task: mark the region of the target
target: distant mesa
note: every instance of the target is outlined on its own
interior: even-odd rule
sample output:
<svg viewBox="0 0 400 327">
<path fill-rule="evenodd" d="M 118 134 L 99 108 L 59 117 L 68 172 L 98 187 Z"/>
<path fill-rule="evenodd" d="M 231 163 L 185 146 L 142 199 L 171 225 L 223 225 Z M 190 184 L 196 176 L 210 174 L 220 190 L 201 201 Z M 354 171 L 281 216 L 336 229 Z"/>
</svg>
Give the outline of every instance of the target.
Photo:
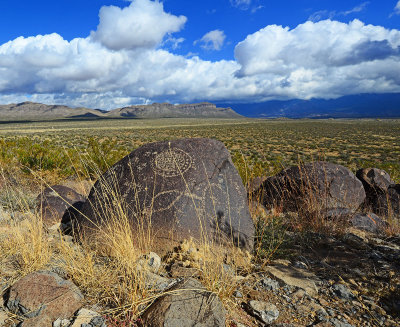
<svg viewBox="0 0 400 327">
<path fill-rule="evenodd" d="M 156 103 L 149 105 L 135 105 L 127 107 L 114 109 L 109 111 L 81 107 L 79 108 L 73 108 L 63 105 L 49 105 L 31 102 L 24 102 L 16 104 L 0 105 L 0 121 L 52 120 L 57 119 L 90 119 L 113 118 L 134 118 L 141 119 L 164 118 L 238 118 L 242 117 L 230 108 L 218 108 L 214 104 L 205 102 L 192 104 L 183 104 L 175 105 L 167 103 Z"/>
<path fill-rule="evenodd" d="M 143 118 L 237 118 L 242 117 L 230 108 L 217 108 L 214 104 L 206 102 L 191 104 L 183 104 L 175 105 L 167 103 L 156 103 L 149 105 L 137 105 L 111 110 L 108 115 L 111 117 L 120 117 Z"/>
</svg>

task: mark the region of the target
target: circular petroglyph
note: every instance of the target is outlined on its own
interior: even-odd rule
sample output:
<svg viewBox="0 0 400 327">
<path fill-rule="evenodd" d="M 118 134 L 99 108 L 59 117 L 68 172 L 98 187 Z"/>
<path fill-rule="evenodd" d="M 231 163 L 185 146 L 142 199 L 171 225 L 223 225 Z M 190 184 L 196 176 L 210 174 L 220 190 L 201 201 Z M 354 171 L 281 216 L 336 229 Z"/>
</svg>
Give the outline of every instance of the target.
<svg viewBox="0 0 400 327">
<path fill-rule="evenodd" d="M 183 151 L 179 149 L 171 149 L 160 153 L 155 156 L 154 160 L 154 164 L 156 173 L 161 175 L 165 177 L 173 177 L 178 176 L 186 172 L 192 165 L 192 159 L 190 155 Z"/>
</svg>

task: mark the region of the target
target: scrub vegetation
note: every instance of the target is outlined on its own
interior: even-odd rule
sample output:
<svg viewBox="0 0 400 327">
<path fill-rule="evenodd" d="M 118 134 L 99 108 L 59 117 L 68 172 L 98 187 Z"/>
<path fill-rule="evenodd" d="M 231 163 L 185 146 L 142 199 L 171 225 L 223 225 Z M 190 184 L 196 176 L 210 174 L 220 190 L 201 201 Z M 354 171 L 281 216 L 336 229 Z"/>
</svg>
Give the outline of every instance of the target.
<svg viewBox="0 0 400 327">
<path fill-rule="evenodd" d="M 92 183 L 109 167 L 132 151 L 145 143 L 188 137 L 204 137 L 218 139 L 226 145 L 245 185 L 254 177 L 274 175 L 285 167 L 303 162 L 323 160 L 344 165 L 353 170 L 364 167 L 376 167 L 386 170 L 396 182 L 400 183 L 400 120 L 273 120 L 225 119 L 218 120 L 198 119 L 162 119 L 158 120 L 123 120 L 65 121 L 0 124 L 0 215 L 5 212 L 0 224 L 0 276 L 2 289 L 28 273 L 52 266 L 73 280 L 84 293 L 88 305 L 99 305 L 110 326 L 140 326 L 139 316 L 160 293 L 148 287 L 145 274 L 137 269 L 137 262 L 151 251 L 151 240 L 146 233 L 141 238 L 131 233 L 125 215 L 115 213 L 114 225 L 105 228 L 106 240 L 101 249 L 88 244 L 75 245 L 68 237 L 44 228 L 40 216 L 34 210 L 36 197 L 42 188 L 69 180 L 86 195 Z M 218 295 L 229 312 L 227 321 L 241 321 L 242 310 L 232 299 L 232 295 L 241 285 L 242 277 L 261 268 L 273 259 L 291 257 L 296 244 L 308 244 L 310 235 L 300 225 L 302 221 L 276 211 L 267 213 L 253 204 L 250 209 L 256 227 L 255 252 L 251 254 L 235 249 L 221 249 L 205 244 L 185 243 L 165 261 L 171 265 L 175 261 L 184 262 L 210 291 Z"/>
</svg>

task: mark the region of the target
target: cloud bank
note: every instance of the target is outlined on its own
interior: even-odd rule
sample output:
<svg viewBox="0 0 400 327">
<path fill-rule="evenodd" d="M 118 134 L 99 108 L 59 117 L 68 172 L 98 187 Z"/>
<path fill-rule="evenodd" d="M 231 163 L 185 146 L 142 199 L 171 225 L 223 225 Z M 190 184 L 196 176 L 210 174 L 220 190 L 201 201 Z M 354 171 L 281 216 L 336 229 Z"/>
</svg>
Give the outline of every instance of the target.
<svg viewBox="0 0 400 327">
<path fill-rule="evenodd" d="M 164 12 L 162 3 L 148 0 L 133 0 L 126 9 L 110 6 L 101 8 L 99 26 L 89 36 L 68 41 L 58 34 L 39 35 L 32 37 L 20 37 L 0 45 L 0 103 L 19 102 L 25 100 L 102 108 L 108 109 L 135 103 L 143 103 L 156 101 L 187 102 L 201 100 L 220 101 L 258 101 L 293 98 L 308 99 L 313 97 L 332 98 L 350 94 L 367 93 L 400 92 L 400 31 L 386 29 L 380 26 L 367 25 L 356 19 L 348 24 L 330 20 L 315 22 L 309 21 L 294 28 L 270 25 L 248 36 L 235 47 L 235 60 L 206 61 L 196 56 L 189 58 L 175 54 L 165 48 L 165 43 L 184 42 L 182 38 L 171 36 L 183 29 L 187 18 Z M 210 37 L 210 44 L 216 49 L 224 43 Z"/>
</svg>

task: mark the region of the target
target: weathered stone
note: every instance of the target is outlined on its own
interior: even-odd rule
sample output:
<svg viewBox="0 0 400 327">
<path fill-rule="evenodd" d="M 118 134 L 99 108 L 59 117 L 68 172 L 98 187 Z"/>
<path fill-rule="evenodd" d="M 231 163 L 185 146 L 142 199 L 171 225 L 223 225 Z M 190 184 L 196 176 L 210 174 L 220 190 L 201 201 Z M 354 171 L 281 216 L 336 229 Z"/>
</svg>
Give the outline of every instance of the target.
<svg viewBox="0 0 400 327">
<path fill-rule="evenodd" d="M 80 307 L 83 296 L 79 290 L 71 281 L 65 280 L 53 273 L 49 272 L 36 272 L 28 275 L 19 280 L 10 288 L 6 303 L 7 308 L 12 312 L 27 318 L 22 325 L 31 327 L 50 326 L 58 318 L 62 319 L 71 317 L 76 310 Z"/>
<path fill-rule="evenodd" d="M 308 268 L 307 264 L 301 261 L 296 261 L 293 263 L 293 267 L 301 269 L 308 270 Z"/>
<path fill-rule="evenodd" d="M 278 282 L 272 279 L 268 278 L 265 278 L 260 281 L 260 283 L 262 288 L 268 290 L 275 290 L 279 288 L 280 287 Z"/>
<path fill-rule="evenodd" d="M 371 197 L 375 197 L 377 193 L 383 193 L 387 191 L 390 185 L 395 184 L 388 173 L 386 171 L 375 168 L 368 168 L 364 169 L 360 169 L 356 172 L 356 176 L 362 183 L 365 189 L 366 193 L 367 201 Z"/>
<path fill-rule="evenodd" d="M 279 317 L 279 312 L 275 305 L 263 301 L 259 301 L 253 300 L 249 302 L 248 307 L 250 314 L 251 314 L 263 322 L 267 324 L 271 324 L 274 321 Z"/>
<path fill-rule="evenodd" d="M 326 162 L 314 162 L 292 167 L 281 172 L 275 176 L 268 178 L 262 185 L 262 192 L 261 199 L 263 204 L 268 208 L 276 206 L 286 211 L 325 212 L 331 209 L 338 208 L 347 208 L 353 212 L 358 209 L 365 199 L 365 192 L 362 184 L 354 175 L 350 170 L 342 166 Z"/>
<path fill-rule="evenodd" d="M 72 322 L 68 319 L 63 319 L 59 318 L 53 322 L 52 327 L 69 327 L 71 323 Z"/>
<path fill-rule="evenodd" d="M 393 218 L 392 217 L 400 218 L 400 184 L 394 184 L 389 186 L 386 193 L 378 194 L 375 200 L 372 204 L 372 208 L 374 212 L 381 216 Z"/>
<path fill-rule="evenodd" d="M 348 287 L 342 284 L 336 284 L 332 286 L 332 288 L 333 292 L 340 298 L 346 300 L 350 300 L 355 299 L 355 298 L 354 294 L 350 291 Z"/>
<path fill-rule="evenodd" d="M 210 139 L 182 139 L 169 142 L 162 142 L 147 144 L 137 149 L 110 168 L 95 184 L 82 208 L 83 215 L 78 216 L 74 225 L 75 234 L 83 233 L 85 237 L 95 236 L 93 232 L 122 209 L 126 214 L 134 231 L 139 233 L 147 228 L 152 229 L 155 249 L 159 254 L 164 254 L 185 239 L 194 238 L 200 240 L 205 238 L 222 242 L 230 241 L 242 248 L 251 250 L 253 245 L 254 225 L 249 212 L 245 190 L 241 180 L 233 164 L 229 153 L 221 142 Z"/>
<path fill-rule="evenodd" d="M 41 214 L 43 222 L 47 226 L 51 226 L 58 222 L 60 222 L 67 209 L 74 206 L 76 203 L 84 201 L 84 197 L 78 193 L 74 190 L 68 187 L 60 185 L 56 185 L 49 187 L 45 188 L 41 194 L 37 198 L 37 211 Z"/>
<path fill-rule="evenodd" d="M 357 176 L 362 182 L 366 192 L 366 197 L 365 206 L 377 214 L 381 216 L 389 217 L 393 216 L 400 217 L 400 184 L 396 184 L 390 177 L 388 173 L 383 170 L 372 168 L 368 168 L 366 169 L 361 169 L 357 171 Z"/>
<path fill-rule="evenodd" d="M 161 266 L 161 259 L 156 253 L 152 252 L 148 253 L 150 254 L 144 256 L 138 260 L 137 265 L 138 269 L 141 270 L 145 269 L 151 272 L 156 273 L 158 272 Z"/>
<path fill-rule="evenodd" d="M 294 286 L 305 290 L 310 296 L 316 296 L 318 293 L 318 289 L 316 285 L 317 279 L 315 275 L 310 272 L 300 269 L 288 266 L 280 265 L 276 265 L 274 266 L 267 266 L 266 271 L 279 281 L 285 284 L 290 286 Z"/>
<path fill-rule="evenodd" d="M 106 327 L 106 323 L 104 318 L 102 317 L 96 312 L 88 309 L 83 308 L 78 311 L 78 312 L 74 321 L 73 322 L 69 327 Z"/>
<path fill-rule="evenodd" d="M 165 277 L 163 277 L 149 271 L 144 270 L 140 272 L 140 273 L 145 282 L 145 284 L 148 289 L 151 289 L 159 291 L 163 291 L 168 288 L 173 281 Z"/>
<path fill-rule="evenodd" d="M 225 327 L 225 312 L 222 304 L 216 295 L 207 291 L 196 279 L 190 278 L 179 283 L 170 289 L 168 293 L 157 300 L 149 307 L 143 315 L 144 325 L 148 327 L 190 327 L 194 326 L 209 327 Z"/>
<path fill-rule="evenodd" d="M 339 320 L 335 318 L 332 318 L 328 321 L 333 325 L 331 326 L 338 327 L 354 327 L 354 326 L 346 322 L 342 321 Z"/>
<path fill-rule="evenodd" d="M 368 213 L 366 214 L 356 214 L 351 218 L 351 222 L 352 226 L 358 229 L 364 230 L 368 232 L 375 233 L 380 231 L 385 225 L 384 221 L 374 213 Z"/>
</svg>

